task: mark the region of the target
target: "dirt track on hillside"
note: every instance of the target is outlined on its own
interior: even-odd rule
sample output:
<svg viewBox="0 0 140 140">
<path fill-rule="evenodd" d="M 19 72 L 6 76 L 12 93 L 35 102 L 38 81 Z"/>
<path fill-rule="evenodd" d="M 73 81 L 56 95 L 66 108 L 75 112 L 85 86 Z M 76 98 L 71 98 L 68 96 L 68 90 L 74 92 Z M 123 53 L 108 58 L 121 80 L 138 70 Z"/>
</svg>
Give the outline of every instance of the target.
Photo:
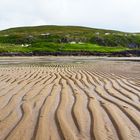
<svg viewBox="0 0 140 140">
<path fill-rule="evenodd" d="M 0 140 L 64 140 L 62 139 L 69 140 L 140 140 L 140 63 L 106 62 L 97 62 L 95 63 L 76 64 L 72 63 L 66 64 L 61 64 L 33 65 L 26 64 L 22 65 L 0 65 Z"/>
</svg>

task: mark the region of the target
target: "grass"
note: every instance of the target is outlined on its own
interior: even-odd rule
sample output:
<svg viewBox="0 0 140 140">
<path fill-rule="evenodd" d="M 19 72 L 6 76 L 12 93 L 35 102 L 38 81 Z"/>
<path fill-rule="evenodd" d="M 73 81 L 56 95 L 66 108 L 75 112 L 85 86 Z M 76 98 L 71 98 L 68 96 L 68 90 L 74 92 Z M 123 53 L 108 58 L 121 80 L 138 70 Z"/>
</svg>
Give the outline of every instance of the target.
<svg viewBox="0 0 140 140">
<path fill-rule="evenodd" d="M 45 42 L 66 43 L 74 41 L 77 42 L 82 42 L 86 43 L 97 44 L 101 46 L 105 46 L 118 47 L 116 46 L 131 47 L 140 48 L 140 34 L 127 33 L 123 32 L 109 30 L 90 28 L 86 27 L 72 26 L 50 26 L 46 25 L 48 26 L 27 27 L 23 27 L 7 29 L 7 30 L 0 31 L 0 43 L 22 44 L 26 43 L 29 44 L 41 42 Z M 42 36 L 42 34 L 48 34 L 49 32 L 49 35 L 47 36 Z"/>
<path fill-rule="evenodd" d="M 128 50 L 130 49 L 123 47 L 113 47 L 101 46 L 94 44 L 65 44 L 63 48 L 61 48 L 65 51 L 83 51 L 96 52 L 109 53 L 114 52 L 118 52 Z"/>
<path fill-rule="evenodd" d="M 80 35 L 85 34 L 83 35 L 88 34 L 92 34 L 96 32 L 105 33 L 105 32 L 114 33 L 123 33 L 123 32 L 108 30 L 102 29 L 98 29 L 86 27 L 76 26 L 61 26 L 49 25 L 45 25 L 47 26 L 42 26 L 28 27 L 24 27 L 12 28 L 5 30 L 1 31 L 0 34 L 6 34 L 13 35 L 13 34 L 17 35 L 21 34 L 19 35 L 27 35 L 31 34 L 34 35 L 39 35 L 39 34 L 48 32 L 52 34 L 63 35 L 71 34 L 75 35 L 80 34 Z"/>
<path fill-rule="evenodd" d="M 0 52 L 29 52 L 28 48 L 24 47 L 21 46 L 21 45 L 7 44 L 0 44 Z"/>
<path fill-rule="evenodd" d="M 37 43 L 30 45 L 32 46 L 24 47 L 26 46 L 22 47 L 21 45 L 2 44 L 0 44 L 0 52 L 25 52 L 23 53 L 32 52 L 71 52 L 76 51 L 76 52 L 80 51 L 97 52 L 104 53 L 119 52 L 127 50 L 131 50 L 130 49 L 123 47 L 107 47 L 101 46 L 94 44 L 72 44 L 56 43 L 52 43 L 40 42 L 42 43 Z"/>
<path fill-rule="evenodd" d="M 137 50 L 140 49 L 140 34 L 127 33 L 123 32 L 109 30 L 90 28 L 86 27 L 72 26 L 50 26 L 46 25 L 48 26 L 27 27 L 23 27 L 7 29 L 7 30 L 0 31 L 0 52 L 25 52 L 23 53 L 32 52 L 92 52 L 105 53 L 120 52 L 128 50 L 133 50 L 133 49 Z M 31 44 L 28 47 L 22 46 L 22 44 Z M 72 44 L 69 42 L 77 42 L 76 44 Z M 77 43 L 82 41 L 82 44 Z"/>
</svg>

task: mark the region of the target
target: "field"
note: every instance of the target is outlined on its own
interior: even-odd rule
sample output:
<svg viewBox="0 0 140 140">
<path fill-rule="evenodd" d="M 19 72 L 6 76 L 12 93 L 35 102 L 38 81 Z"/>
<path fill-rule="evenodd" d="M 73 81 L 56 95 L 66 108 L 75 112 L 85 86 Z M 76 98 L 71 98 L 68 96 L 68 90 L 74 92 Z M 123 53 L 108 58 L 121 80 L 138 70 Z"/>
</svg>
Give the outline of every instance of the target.
<svg viewBox="0 0 140 140">
<path fill-rule="evenodd" d="M 26 47 L 26 46 L 17 45 L 11 44 L 0 44 L 0 53 L 5 52 L 14 52 L 21 53 L 19 52 L 23 53 L 38 52 L 81 52 L 79 51 L 93 52 L 106 53 L 119 52 L 123 51 L 132 50 L 132 49 L 124 47 L 112 47 L 106 46 L 106 47 L 93 44 L 87 44 L 89 43 L 81 44 L 72 44 L 56 43 L 46 43 L 42 42 L 44 43 L 37 43 L 31 46 Z"/>
<path fill-rule="evenodd" d="M 1 58 L 0 61 L 0 140 L 140 140 L 140 63 L 134 58 L 132 62 L 129 59 L 120 61 L 119 59 L 84 57 L 86 58 L 78 57 L 51 57 L 41 58 L 26 57 L 22 58 Z"/>
</svg>

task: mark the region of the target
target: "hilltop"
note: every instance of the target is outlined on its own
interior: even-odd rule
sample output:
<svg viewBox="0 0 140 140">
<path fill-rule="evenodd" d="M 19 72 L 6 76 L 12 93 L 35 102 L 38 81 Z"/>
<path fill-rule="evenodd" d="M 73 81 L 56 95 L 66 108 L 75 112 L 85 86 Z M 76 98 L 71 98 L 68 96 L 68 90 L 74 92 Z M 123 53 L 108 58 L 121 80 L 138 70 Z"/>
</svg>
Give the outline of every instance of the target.
<svg viewBox="0 0 140 140">
<path fill-rule="evenodd" d="M 76 54 L 80 55 L 84 54 L 88 55 L 89 54 L 93 55 L 100 54 L 105 54 L 125 52 L 125 54 L 132 52 L 137 52 L 137 55 L 139 55 L 140 45 L 140 34 L 138 33 L 129 33 L 118 31 L 91 28 L 87 27 L 73 26 L 53 26 L 47 25 L 45 26 L 27 27 L 23 27 L 13 28 L 1 31 L 0 32 L 0 50 L 1 54 L 8 53 L 22 53 L 39 54 L 37 55 L 46 54 L 67 54 Z"/>
</svg>

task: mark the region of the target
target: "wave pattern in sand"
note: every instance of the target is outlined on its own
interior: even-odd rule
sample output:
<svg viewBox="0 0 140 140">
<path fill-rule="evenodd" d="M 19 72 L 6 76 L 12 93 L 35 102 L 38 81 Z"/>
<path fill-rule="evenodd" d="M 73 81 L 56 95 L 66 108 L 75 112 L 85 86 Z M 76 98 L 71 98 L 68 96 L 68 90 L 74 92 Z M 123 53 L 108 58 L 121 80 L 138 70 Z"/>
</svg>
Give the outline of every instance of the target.
<svg viewBox="0 0 140 140">
<path fill-rule="evenodd" d="M 121 72 L 116 70 L 115 65 L 109 68 L 104 64 L 100 65 L 96 64 L 71 64 L 67 65 L 59 64 L 52 64 L 54 65 L 40 66 L 1 66 L 0 69 L 0 140 L 66 140 L 140 140 L 140 84 L 139 80 L 140 76 L 137 72 L 133 78 L 133 76 L 125 75 Z M 134 79 L 135 76 L 138 79 Z"/>
</svg>

